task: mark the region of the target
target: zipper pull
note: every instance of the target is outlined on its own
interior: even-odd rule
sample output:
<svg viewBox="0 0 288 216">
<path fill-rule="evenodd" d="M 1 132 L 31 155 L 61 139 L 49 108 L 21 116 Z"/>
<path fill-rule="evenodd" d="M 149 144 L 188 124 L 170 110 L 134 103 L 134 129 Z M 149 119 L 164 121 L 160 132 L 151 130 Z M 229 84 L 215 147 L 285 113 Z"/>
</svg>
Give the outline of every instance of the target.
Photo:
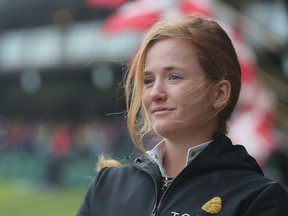
<svg viewBox="0 0 288 216">
<path fill-rule="evenodd" d="M 157 214 L 157 209 L 154 209 L 151 215 L 152 216 L 156 216 Z"/>
<path fill-rule="evenodd" d="M 168 185 L 169 187 L 172 182 L 173 180 L 171 177 L 169 180 L 168 176 L 165 176 L 164 185 L 165 189 L 166 187 L 167 189 Z"/>
</svg>

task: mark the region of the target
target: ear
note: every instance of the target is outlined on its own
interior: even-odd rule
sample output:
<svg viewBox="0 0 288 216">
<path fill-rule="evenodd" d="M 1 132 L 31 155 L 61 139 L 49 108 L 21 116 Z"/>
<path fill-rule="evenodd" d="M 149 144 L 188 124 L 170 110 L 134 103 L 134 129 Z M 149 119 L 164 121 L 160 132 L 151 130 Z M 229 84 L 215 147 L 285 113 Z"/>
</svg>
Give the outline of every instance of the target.
<svg viewBox="0 0 288 216">
<path fill-rule="evenodd" d="M 230 98 L 231 92 L 231 83 L 227 80 L 222 80 L 216 84 L 215 87 L 215 91 L 213 104 L 213 108 L 216 109 L 220 109 L 226 106 Z"/>
</svg>

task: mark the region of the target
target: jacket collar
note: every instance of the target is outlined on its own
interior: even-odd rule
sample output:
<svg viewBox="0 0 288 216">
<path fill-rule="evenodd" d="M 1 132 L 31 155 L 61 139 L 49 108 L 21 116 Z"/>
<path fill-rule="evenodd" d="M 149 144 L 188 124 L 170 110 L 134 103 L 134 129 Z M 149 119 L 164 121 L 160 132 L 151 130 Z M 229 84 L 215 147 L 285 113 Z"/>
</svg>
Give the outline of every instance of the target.
<svg viewBox="0 0 288 216">
<path fill-rule="evenodd" d="M 207 173 L 225 169 L 246 169 L 263 175 L 263 172 L 254 158 L 248 154 L 244 146 L 240 145 L 233 145 L 231 141 L 228 137 L 221 133 L 218 132 L 213 135 L 213 141 L 198 154 L 188 165 L 185 169 L 195 172 Z M 149 174 L 154 177 L 161 177 L 161 172 L 157 163 L 147 154 L 144 154 L 140 156 L 135 158 L 128 157 L 129 163 L 135 167 Z"/>
<path fill-rule="evenodd" d="M 163 160 L 162 160 L 165 154 L 166 148 L 165 150 L 165 145 L 164 141 L 161 141 L 150 151 L 147 152 L 147 154 L 151 159 L 157 163 L 162 174 L 162 176 L 166 177 L 167 175 L 165 170 L 163 166 Z M 196 158 L 198 154 L 204 150 L 212 141 L 213 140 L 206 142 L 190 148 L 188 150 L 186 158 L 186 166 Z"/>
</svg>

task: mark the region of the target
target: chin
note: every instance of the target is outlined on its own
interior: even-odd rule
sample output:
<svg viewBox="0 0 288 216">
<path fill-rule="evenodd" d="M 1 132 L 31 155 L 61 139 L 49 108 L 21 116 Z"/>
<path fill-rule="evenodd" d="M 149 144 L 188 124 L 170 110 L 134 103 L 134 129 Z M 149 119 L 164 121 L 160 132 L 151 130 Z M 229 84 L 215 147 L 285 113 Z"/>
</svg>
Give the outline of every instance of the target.
<svg viewBox="0 0 288 216">
<path fill-rule="evenodd" d="M 168 125 L 156 125 L 158 126 L 154 126 L 153 128 L 156 133 L 160 136 L 165 137 L 171 136 L 172 133 L 176 131 L 176 128 L 175 127 L 171 127 L 171 125 L 167 126 Z"/>
</svg>

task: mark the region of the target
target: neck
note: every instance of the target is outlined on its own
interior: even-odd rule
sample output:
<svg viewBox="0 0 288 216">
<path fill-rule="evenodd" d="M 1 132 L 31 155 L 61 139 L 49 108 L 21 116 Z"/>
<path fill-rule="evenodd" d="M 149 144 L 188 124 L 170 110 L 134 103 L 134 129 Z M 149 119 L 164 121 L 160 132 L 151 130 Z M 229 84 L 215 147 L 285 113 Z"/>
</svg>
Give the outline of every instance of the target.
<svg viewBox="0 0 288 216">
<path fill-rule="evenodd" d="M 165 143 L 166 150 L 163 159 L 163 165 L 168 176 L 174 178 L 184 169 L 186 162 L 186 157 L 188 150 L 189 149 L 184 149 L 174 148 L 174 146 L 169 144 Z"/>
<path fill-rule="evenodd" d="M 165 138 L 165 154 L 163 158 L 163 165 L 165 168 L 167 175 L 174 178 L 185 168 L 187 161 L 187 154 L 189 149 L 198 145 L 209 141 L 212 139 L 214 131 L 213 132 L 209 132 L 203 133 L 204 129 L 201 133 L 188 133 L 182 134 L 176 137 L 170 138 Z"/>
</svg>

